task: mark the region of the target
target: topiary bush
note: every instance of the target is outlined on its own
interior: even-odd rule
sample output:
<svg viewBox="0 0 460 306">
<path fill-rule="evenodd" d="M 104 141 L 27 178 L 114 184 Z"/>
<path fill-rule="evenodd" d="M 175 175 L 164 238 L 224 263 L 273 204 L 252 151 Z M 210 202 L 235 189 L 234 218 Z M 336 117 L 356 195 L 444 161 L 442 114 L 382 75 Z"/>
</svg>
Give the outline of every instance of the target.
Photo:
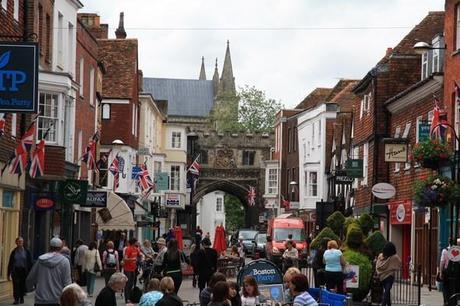
<svg viewBox="0 0 460 306">
<path fill-rule="evenodd" d="M 359 266 L 359 288 L 347 289 L 348 292 L 352 293 L 353 301 L 357 302 L 362 301 L 366 297 L 369 292 L 372 275 L 372 265 L 371 261 L 367 256 L 363 254 L 349 249 L 343 253 L 344 258 L 347 263 L 351 265 L 355 265 Z"/>
<path fill-rule="evenodd" d="M 327 238 L 338 241 L 339 243 L 340 239 L 334 232 L 333 232 L 331 228 L 327 227 L 325 227 L 315 238 L 311 243 L 310 248 L 313 249 L 318 249 L 323 238 Z"/>
<path fill-rule="evenodd" d="M 348 227 L 353 224 L 360 226 L 358 219 L 351 217 L 347 217 L 344 222 L 343 225 L 343 233 L 347 234 L 348 231 Z"/>
<path fill-rule="evenodd" d="M 365 237 L 367 237 L 369 232 L 373 229 L 374 224 L 374 220 L 370 214 L 366 213 L 365 213 L 361 215 L 358 220 L 361 228 Z"/>
<path fill-rule="evenodd" d="M 343 230 L 343 225 L 345 221 L 345 217 L 343 215 L 340 211 L 336 211 L 327 218 L 327 225 L 333 230 L 336 235 L 341 236 L 342 236 Z"/>
<path fill-rule="evenodd" d="M 380 231 L 374 231 L 369 237 L 364 240 L 364 242 L 371 252 L 373 257 L 377 256 L 378 254 L 382 252 L 384 246 L 387 242 L 383 235 Z"/>
<path fill-rule="evenodd" d="M 360 250 L 363 245 L 364 236 L 362 231 L 360 227 L 357 225 L 353 224 L 348 227 L 348 229 L 345 243 L 347 247 L 353 250 Z"/>
</svg>

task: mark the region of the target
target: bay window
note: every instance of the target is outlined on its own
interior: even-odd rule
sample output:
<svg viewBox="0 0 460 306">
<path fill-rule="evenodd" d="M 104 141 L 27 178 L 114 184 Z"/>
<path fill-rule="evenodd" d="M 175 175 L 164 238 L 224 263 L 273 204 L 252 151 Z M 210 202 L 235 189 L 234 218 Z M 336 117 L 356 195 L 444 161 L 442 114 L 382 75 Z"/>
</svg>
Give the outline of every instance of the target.
<svg viewBox="0 0 460 306">
<path fill-rule="evenodd" d="M 45 93 L 41 92 L 39 98 L 39 111 L 40 115 L 38 119 L 38 139 L 44 139 L 49 142 L 57 143 L 57 132 L 59 121 L 59 95 L 57 94 Z"/>
<path fill-rule="evenodd" d="M 318 195 L 318 173 L 313 171 L 308 173 L 308 195 L 312 197 L 317 197 Z"/>
<path fill-rule="evenodd" d="M 277 194 L 278 190 L 278 169 L 268 169 L 268 194 Z"/>
</svg>

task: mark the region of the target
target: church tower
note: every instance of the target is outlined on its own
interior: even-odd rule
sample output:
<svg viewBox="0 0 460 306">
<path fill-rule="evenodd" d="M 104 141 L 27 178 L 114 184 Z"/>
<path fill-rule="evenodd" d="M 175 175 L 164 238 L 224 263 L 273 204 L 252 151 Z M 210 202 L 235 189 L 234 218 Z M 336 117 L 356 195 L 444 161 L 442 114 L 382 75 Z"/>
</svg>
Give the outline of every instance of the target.
<svg viewBox="0 0 460 306">
<path fill-rule="evenodd" d="M 233 75 L 233 71 L 230 52 L 229 41 L 227 41 L 227 46 L 226 51 L 222 73 L 220 80 L 219 86 L 219 90 L 218 94 L 221 95 L 234 95 L 236 94 L 235 83 L 235 79 Z"/>
<path fill-rule="evenodd" d="M 199 80 L 206 80 L 206 75 L 204 61 L 204 57 L 202 57 L 201 70 L 200 68 Z"/>
</svg>

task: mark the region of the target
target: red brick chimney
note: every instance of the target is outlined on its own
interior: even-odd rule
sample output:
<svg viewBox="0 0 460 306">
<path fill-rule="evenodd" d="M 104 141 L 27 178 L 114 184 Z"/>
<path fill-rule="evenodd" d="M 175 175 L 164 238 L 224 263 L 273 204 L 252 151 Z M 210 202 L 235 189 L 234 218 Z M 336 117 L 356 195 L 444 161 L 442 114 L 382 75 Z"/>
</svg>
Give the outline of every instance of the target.
<svg viewBox="0 0 460 306">
<path fill-rule="evenodd" d="M 385 57 L 389 57 L 392 53 L 393 52 L 393 48 L 389 47 L 390 48 L 387 48 L 386 52 Z"/>
<path fill-rule="evenodd" d="M 124 12 L 121 12 L 120 14 L 119 25 L 115 32 L 115 34 L 117 39 L 126 39 L 127 34 L 124 28 Z"/>
</svg>

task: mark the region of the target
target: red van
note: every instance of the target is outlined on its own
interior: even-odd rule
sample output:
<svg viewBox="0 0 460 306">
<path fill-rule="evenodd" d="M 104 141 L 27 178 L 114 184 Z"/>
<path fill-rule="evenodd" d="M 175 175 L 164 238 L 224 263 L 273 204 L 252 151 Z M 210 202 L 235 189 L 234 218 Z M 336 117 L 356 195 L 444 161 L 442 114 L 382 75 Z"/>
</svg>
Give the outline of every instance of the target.
<svg viewBox="0 0 460 306">
<path fill-rule="evenodd" d="M 285 214 L 271 219 L 268 221 L 267 236 L 266 249 L 267 259 L 280 266 L 282 261 L 281 259 L 286 247 L 285 243 L 291 233 L 292 235 L 292 239 L 295 243 L 295 246 L 301 255 L 303 249 L 306 248 L 305 231 L 304 223 L 302 219 L 294 217 L 290 217 L 292 214 Z"/>
</svg>

